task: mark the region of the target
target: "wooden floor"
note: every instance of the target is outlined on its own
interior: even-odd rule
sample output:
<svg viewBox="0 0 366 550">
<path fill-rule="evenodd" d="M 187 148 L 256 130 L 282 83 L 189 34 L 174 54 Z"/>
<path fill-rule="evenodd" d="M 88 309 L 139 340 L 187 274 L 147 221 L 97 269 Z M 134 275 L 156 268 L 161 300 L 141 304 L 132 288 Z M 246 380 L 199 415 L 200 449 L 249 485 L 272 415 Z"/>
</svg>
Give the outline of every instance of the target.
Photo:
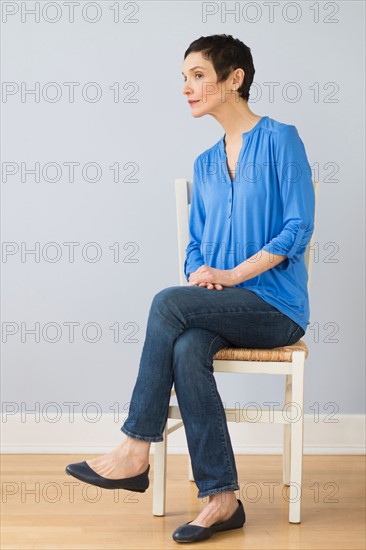
<svg viewBox="0 0 366 550">
<path fill-rule="evenodd" d="M 187 478 L 187 457 L 180 455 L 169 455 L 168 462 L 167 512 L 164 517 L 152 516 L 152 484 L 154 473 L 154 456 L 150 455 L 150 488 L 144 493 L 104 490 L 79 482 L 63 472 L 68 463 L 81 461 L 92 456 L 68 455 L 2 455 L 1 536 L 1 548 L 26 550 L 99 549 L 160 549 L 183 547 L 174 541 L 171 536 L 176 527 L 194 518 L 205 505 L 204 499 L 197 499 L 197 486 Z M 190 548 L 283 550 L 287 549 L 326 550 L 365 549 L 365 456 L 326 456 L 304 455 L 303 467 L 302 523 L 293 525 L 288 522 L 288 504 L 281 480 L 281 456 L 236 455 L 240 489 L 236 494 L 243 502 L 247 517 L 244 528 L 216 534 L 207 541 L 189 545 Z"/>
</svg>

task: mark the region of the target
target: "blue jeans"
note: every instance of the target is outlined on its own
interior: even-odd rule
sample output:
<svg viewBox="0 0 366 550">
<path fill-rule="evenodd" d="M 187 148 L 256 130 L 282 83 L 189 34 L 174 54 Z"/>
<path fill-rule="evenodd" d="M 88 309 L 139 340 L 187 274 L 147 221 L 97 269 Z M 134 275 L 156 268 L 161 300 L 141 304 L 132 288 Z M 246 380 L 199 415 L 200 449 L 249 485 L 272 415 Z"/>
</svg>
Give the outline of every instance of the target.
<svg viewBox="0 0 366 550">
<path fill-rule="evenodd" d="M 185 430 L 195 483 L 199 489 L 198 498 L 221 492 L 239 490 L 237 471 L 225 414 L 213 372 L 213 356 L 223 347 L 270 348 L 292 344 L 304 336 L 304 330 L 294 321 L 251 291 L 241 287 L 228 287 L 218 290 L 195 286 L 174 286 L 163 289 L 154 296 L 149 313 L 145 340 L 141 356 L 138 375 L 132 395 L 128 415 L 120 431 L 135 439 L 152 442 L 163 441 L 163 433 L 167 420 L 168 409 L 173 382 Z"/>
</svg>

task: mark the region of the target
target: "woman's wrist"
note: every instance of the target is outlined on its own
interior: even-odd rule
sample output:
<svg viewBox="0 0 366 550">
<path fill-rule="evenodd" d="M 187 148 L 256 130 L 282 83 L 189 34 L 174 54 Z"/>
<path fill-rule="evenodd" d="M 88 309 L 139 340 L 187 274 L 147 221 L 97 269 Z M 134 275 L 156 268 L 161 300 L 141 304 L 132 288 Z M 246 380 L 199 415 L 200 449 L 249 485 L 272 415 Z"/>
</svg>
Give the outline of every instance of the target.
<svg viewBox="0 0 366 550">
<path fill-rule="evenodd" d="M 240 272 L 241 270 L 238 269 L 238 266 L 235 266 L 237 267 L 231 269 L 231 273 L 233 286 L 237 285 L 241 283 L 245 280 Z"/>
</svg>

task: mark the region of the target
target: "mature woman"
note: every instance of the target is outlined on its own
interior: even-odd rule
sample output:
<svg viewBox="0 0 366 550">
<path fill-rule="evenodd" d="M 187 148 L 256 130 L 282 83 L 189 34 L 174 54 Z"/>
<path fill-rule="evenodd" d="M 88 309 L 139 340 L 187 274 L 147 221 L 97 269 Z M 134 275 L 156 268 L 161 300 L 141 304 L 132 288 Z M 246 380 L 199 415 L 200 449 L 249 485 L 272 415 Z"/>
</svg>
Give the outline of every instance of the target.
<svg viewBox="0 0 366 550">
<path fill-rule="evenodd" d="M 128 417 L 121 428 L 126 437 L 112 452 L 84 462 L 69 465 L 66 471 L 78 479 L 105 488 L 117 488 L 143 492 L 149 485 L 149 451 L 151 442 L 162 441 L 173 381 L 184 424 L 195 482 L 198 488 L 198 498 L 209 497 L 209 502 L 195 519 L 178 527 L 172 535 L 176 542 L 194 542 L 209 538 L 216 532 L 243 527 L 245 520 L 243 504 L 234 494 L 240 487 L 224 409 L 213 374 L 213 355 L 224 347 L 272 348 L 292 344 L 303 336 L 309 323 L 309 307 L 304 253 L 313 231 L 315 201 L 311 171 L 303 143 L 295 126 L 254 114 L 248 106 L 249 94 L 255 71 L 250 48 L 230 35 L 214 35 L 196 39 L 185 52 L 182 72 L 184 80 L 183 91 L 195 119 L 210 113 L 226 131 L 219 141 L 199 155 L 194 162 L 193 190 L 190 217 L 190 241 L 187 247 L 184 268 L 188 285 L 164 288 L 154 296 L 149 313 L 146 335 Z"/>
</svg>

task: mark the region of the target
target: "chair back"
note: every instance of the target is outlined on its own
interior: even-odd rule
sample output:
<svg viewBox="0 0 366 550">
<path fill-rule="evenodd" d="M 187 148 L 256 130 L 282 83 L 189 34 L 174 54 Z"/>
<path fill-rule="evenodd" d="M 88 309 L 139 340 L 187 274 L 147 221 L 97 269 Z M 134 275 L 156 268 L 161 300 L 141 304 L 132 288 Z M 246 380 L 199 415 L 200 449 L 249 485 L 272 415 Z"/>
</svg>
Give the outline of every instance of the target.
<svg viewBox="0 0 366 550">
<path fill-rule="evenodd" d="M 184 178 L 176 178 L 175 181 L 176 208 L 177 218 L 178 244 L 180 282 L 181 286 L 186 284 L 186 280 L 184 272 L 184 265 L 186 250 L 186 248 L 189 242 L 189 218 L 192 193 L 192 182 Z M 314 244 L 314 229 L 311 239 L 306 248 L 304 255 L 304 260 L 308 275 L 307 287 L 309 293 L 314 253 L 313 255 L 311 252 Z M 313 181 L 315 197 L 315 213 L 316 209 L 319 181 Z"/>
</svg>

